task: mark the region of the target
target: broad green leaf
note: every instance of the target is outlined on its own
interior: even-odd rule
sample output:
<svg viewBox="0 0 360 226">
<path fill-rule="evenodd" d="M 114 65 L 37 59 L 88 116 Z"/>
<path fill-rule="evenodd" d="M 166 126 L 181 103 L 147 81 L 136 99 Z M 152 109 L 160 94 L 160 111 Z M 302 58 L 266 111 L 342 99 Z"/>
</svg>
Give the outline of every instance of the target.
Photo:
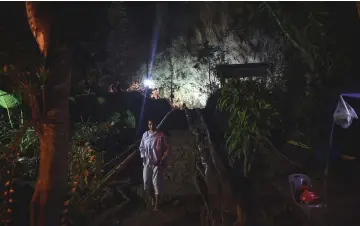
<svg viewBox="0 0 360 226">
<path fill-rule="evenodd" d="M 20 103 L 17 98 L 16 98 L 12 95 L 7 93 L 7 92 L 0 90 L 0 106 L 6 109 L 8 109 L 16 107 L 20 105 Z"/>
</svg>

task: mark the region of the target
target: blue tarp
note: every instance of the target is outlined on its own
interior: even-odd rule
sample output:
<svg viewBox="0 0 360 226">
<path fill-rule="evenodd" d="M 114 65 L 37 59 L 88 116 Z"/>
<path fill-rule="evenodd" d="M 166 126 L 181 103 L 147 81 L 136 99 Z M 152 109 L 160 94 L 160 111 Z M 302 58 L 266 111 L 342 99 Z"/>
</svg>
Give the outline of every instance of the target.
<svg viewBox="0 0 360 226">
<path fill-rule="evenodd" d="M 360 99 L 360 93 L 343 93 L 345 94 L 341 94 L 340 96 L 345 97 L 357 98 Z"/>
</svg>

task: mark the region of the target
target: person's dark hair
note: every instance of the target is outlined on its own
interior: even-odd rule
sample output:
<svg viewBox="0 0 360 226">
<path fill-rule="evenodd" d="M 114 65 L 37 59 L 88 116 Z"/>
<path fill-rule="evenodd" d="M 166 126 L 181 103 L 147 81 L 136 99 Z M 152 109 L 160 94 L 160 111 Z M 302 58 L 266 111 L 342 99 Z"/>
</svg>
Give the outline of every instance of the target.
<svg viewBox="0 0 360 226">
<path fill-rule="evenodd" d="M 156 128 L 159 124 L 158 120 L 151 118 L 147 120 L 147 122 L 151 121 Z"/>
<path fill-rule="evenodd" d="M 146 121 L 149 122 L 149 121 L 153 122 L 153 124 L 156 128 L 157 129 L 162 132 L 167 136 L 170 136 L 169 131 L 166 129 L 162 128 L 158 128 L 159 124 L 161 121 L 162 120 L 151 118 L 150 118 Z"/>
</svg>

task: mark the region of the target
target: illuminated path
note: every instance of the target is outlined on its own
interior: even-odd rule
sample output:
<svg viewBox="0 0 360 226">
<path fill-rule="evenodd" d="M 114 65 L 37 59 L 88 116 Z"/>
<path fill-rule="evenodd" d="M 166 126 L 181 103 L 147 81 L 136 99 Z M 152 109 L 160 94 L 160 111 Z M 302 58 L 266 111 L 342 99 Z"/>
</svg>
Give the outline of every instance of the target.
<svg viewBox="0 0 360 226">
<path fill-rule="evenodd" d="M 149 209 L 141 208 L 126 219 L 120 224 L 124 226 L 141 226 L 145 225 L 150 226 L 154 225 L 158 226 L 163 225 L 199 225 L 200 215 L 200 207 L 202 204 L 195 186 L 193 182 L 194 168 L 194 138 L 189 131 L 172 131 L 168 141 L 171 146 L 171 151 L 169 155 L 167 170 L 165 174 L 165 192 L 159 212 L 154 212 Z M 145 200 L 147 200 L 142 191 L 142 185 L 137 188 L 139 194 L 141 194 Z"/>
</svg>

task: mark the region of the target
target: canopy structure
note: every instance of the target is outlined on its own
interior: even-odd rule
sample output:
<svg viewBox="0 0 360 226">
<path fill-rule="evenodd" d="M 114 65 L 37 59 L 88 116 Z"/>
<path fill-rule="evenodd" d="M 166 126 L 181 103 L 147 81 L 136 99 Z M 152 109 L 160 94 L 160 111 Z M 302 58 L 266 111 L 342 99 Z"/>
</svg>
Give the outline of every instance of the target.
<svg viewBox="0 0 360 226">
<path fill-rule="evenodd" d="M 333 138 L 334 128 L 335 124 L 339 126 L 344 129 L 348 129 L 351 125 L 352 124 L 354 119 L 358 119 L 358 117 L 355 111 L 344 99 L 344 97 L 360 99 L 360 93 L 344 93 L 340 95 L 340 97 L 337 106 L 333 115 L 333 119 L 332 128 L 330 133 L 329 148 L 327 155 L 325 171 L 324 173 L 325 175 L 324 187 L 325 195 L 325 200 L 326 206 L 325 204 L 326 208 L 328 203 L 327 190 L 328 192 L 327 184 L 327 180 L 329 169 L 331 152 L 332 150 Z"/>
<path fill-rule="evenodd" d="M 360 93 L 344 93 L 340 95 L 340 96 L 337 107 L 333 115 L 333 123 L 330 135 L 330 145 L 327 157 L 326 165 L 325 170 L 325 177 L 327 177 L 328 173 L 330 158 L 330 154 L 332 149 L 333 139 L 334 125 L 336 124 L 343 128 L 344 129 L 346 129 L 350 127 L 354 119 L 358 119 L 358 117 L 354 109 L 345 101 L 343 97 L 346 97 L 360 99 Z"/>
<path fill-rule="evenodd" d="M 358 119 L 358 117 L 355 111 L 348 103 L 344 101 L 343 97 L 357 98 L 360 99 L 360 94 L 341 94 L 340 97 L 338 104 L 333 116 L 334 123 L 340 126 L 345 129 L 349 128 L 351 126 L 353 119 Z"/>
</svg>

